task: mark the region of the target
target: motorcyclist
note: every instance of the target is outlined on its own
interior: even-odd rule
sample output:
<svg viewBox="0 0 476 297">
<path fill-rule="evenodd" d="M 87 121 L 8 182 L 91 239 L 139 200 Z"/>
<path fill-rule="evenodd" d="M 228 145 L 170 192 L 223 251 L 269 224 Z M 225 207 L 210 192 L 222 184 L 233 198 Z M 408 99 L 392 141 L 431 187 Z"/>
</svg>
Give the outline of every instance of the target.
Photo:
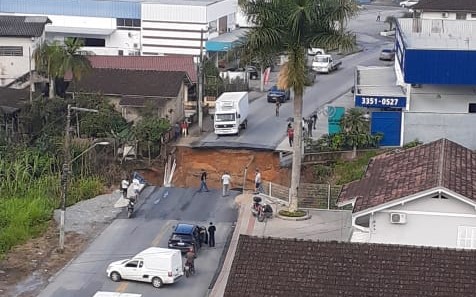
<svg viewBox="0 0 476 297">
<path fill-rule="evenodd" d="M 196 257 L 196 255 L 193 248 L 191 246 L 187 252 L 185 257 L 186 259 L 186 263 L 185 265 L 189 266 L 191 271 L 194 271 L 195 267 L 194 264 L 194 260 Z"/>
</svg>

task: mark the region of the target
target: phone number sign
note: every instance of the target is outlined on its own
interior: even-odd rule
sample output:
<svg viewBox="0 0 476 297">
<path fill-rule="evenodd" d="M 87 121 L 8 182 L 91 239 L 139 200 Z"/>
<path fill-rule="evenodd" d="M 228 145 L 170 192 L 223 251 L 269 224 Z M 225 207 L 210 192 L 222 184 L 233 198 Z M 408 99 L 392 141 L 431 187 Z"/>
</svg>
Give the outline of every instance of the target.
<svg viewBox="0 0 476 297">
<path fill-rule="evenodd" d="M 381 96 L 371 96 L 355 95 L 355 105 L 361 107 L 368 107 L 385 108 L 389 107 L 398 108 L 406 108 L 406 97 Z"/>
</svg>

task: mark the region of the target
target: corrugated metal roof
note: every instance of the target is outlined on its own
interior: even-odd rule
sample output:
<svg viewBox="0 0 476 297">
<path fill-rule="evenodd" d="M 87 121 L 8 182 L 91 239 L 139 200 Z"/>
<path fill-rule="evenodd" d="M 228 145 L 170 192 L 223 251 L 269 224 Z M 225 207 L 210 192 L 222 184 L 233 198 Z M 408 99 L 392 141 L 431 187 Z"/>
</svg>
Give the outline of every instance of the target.
<svg viewBox="0 0 476 297">
<path fill-rule="evenodd" d="M 180 55 L 174 56 L 101 56 L 90 56 L 88 57 L 93 68 L 101 69 L 118 69 L 141 70 L 173 71 L 185 71 L 192 82 L 197 82 L 197 74 L 193 56 Z"/>
<path fill-rule="evenodd" d="M 398 27 L 399 27 L 406 44 L 407 48 L 424 49 L 437 49 L 460 50 L 476 50 L 476 41 L 473 36 L 476 36 L 476 22 L 471 21 L 459 20 L 427 19 L 419 19 L 403 18 L 398 20 Z"/>
<path fill-rule="evenodd" d="M 421 0 L 411 8 L 415 10 L 434 11 L 465 11 L 469 12 L 476 11 L 476 1 L 472 0 L 450 0 L 452 1 L 446 0 Z"/>
<path fill-rule="evenodd" d="M 51 21 L 47 17 L 35 16 L 4 16 L 0 15 L 0 36 L 5 37 L 38 37 L 42 35 L 44 30 L 45 25 Z"/>
<path fill-rule="evenodd" d="M 394 67 L 366 66 L 357 66 L 357 75 L 356 94 L 363 95 L 393 96 L 405 96 L 403 89 L 397 85 L 397 80 Z"/>
</svg>

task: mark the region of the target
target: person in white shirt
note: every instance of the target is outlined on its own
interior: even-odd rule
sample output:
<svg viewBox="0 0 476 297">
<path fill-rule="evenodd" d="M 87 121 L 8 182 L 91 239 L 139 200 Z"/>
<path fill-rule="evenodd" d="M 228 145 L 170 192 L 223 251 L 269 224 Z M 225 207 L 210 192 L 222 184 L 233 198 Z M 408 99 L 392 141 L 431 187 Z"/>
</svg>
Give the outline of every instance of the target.
<svg viewBox="0 0 476 297">
<path fill-rule="evenodd" d="M 222 196 L 228 196 L 229 186 L 230 188 L 231 177 L 227 171 L 225 171 L 221 178 L 223 187 L 223 192 Z"/>
<path fill-rule="evenodd" d="M 133 186 L 134 194 L 135 197 L 133 198 L 137 199 L 139 194 L 140 185 L 140 181 L 137 179 L 133 179 L 132 186 Z"/>
<path fill-rule="evenodd" d="M 123 179 L 121 182 L 121 186 L 122 194 L 124 199 L 127 199 L 127 193 L 129 185 L 129 181 L 127 179 Z"/>
<path fill-rule="evenodd" d="M 261 174 L 258 168 L 257 167 L 255 174 L 255 193 L 259 193 L 261 189 Z"/>
</svg>

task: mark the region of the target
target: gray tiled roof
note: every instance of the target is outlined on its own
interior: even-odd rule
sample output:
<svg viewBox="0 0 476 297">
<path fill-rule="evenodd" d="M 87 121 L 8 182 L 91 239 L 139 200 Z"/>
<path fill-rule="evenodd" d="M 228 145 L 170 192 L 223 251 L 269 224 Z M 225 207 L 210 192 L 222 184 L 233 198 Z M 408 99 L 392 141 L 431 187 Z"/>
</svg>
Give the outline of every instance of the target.
<svg viewBox="0 0 476 297">
<path fill-rule="evenodd" d="M 476 288 L 476 254 L 474 250 L 463 250 L 380 244 L 370 244 L 339 242 L 318 242 L 289 239 L 261 238 L 241 235 L 238 244 L 223 297 L 290 297 L 294 296 L 305 297 L 335 296 L 350 297 L 378 297 L 382 296 L 415 297 L 435 296 L 440 297 L 460 297 L 475 296 Z"/>
<path fill-rule="evenodd" d="M 42 35 L 46 24 L 51 22 L 47 17 L 43 16 L 12 16 L 0 15 L 0 37 L 38 37 Z"/>
</svg>

